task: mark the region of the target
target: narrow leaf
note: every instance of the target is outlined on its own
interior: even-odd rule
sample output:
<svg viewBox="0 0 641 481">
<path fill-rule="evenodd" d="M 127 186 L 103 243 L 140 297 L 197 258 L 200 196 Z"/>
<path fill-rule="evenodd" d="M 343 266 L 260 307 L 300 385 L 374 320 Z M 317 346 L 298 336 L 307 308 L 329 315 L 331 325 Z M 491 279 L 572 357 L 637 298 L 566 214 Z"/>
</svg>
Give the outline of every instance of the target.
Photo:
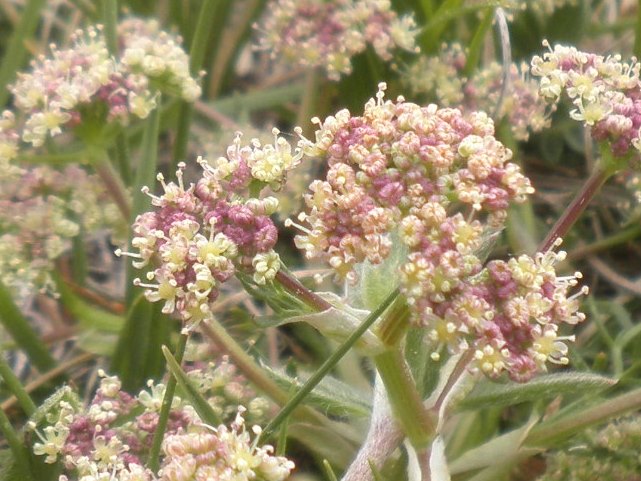
<svg viewBox="0 0 641 481">
<path fill-rule="evenodd" d="M 323 459 L 323 467 L 326 475 L 329 481 L 338 481 L 338 480 L 331 466 L 331 465 L 327 459 Z"/>
<path fill-rule="evenodd" d="M 22 440 L 11 424 L 10 421 L 2 409 L 0 409 L 0 431 L 3 435 L 12 452 L 16 468 L 21 475 L 19 479 L 27 481 L 31 481 L 33 478 L 29 466 L 28 454 L 25 446 Z"/>
<path fill-rule="evenodd" d="M 590 373 L 558 373 L 540 376 L 522 384 L 517 383 L 499 384 L 487 381 L 478 384 L 476 388 L 457 406 L 462 409 L 478 409 L 486 407 L 491 407 L 507 406 L 525 402 L 547 399 L 566 394 L 572 394 L 573 397 L 602 390 L 616 384 L 616 380 L 603 376 Z"/>
<path fill-rule="evenodd" d="M 366 417 L 370 415 L 372 407 L 369 401 L 370 395 L 354 388 L 331 376 L 326 376 L 310 393 L 307 398 L 307 403 L 312 406 L 319 408 L 324 413 L 336 416 L 351 416 Z M 307 381 L 308 377 L 304 375 L 297 378 L 293 378 L 280 371 L 273 370 L 266 366 L 263 367 L 273 379 L 283 388 L 288 391 L 299 389 Z"/>
<path fill-rule="evenodd" d="M 158 107 L 151 112 L 146 122 L 141 149 L 142 154 L 139 165 L 137 166 L 133 189 L 133 199 L 131 217 L 131 223 L 133 223 L 138 215 L 145 211 L 149 206 L 149 198 L 141 189 L 146 186 L 152 191 L 155 185 L 157 167 L 158 151 L 158 139 L 160 128 L 160 112 L 161 98 L 157 97 Z M 133 280 L 138 274 L 138 270 L 129 263 L 127 269 L 127 287 L 126 298 L 127 306 L 131 307 L 137 293 L 141 290 L 133 285 Z M 133 248 L 130 242 L 129 249 Z"/>
<path fill-rule="evenodd" d="M 30 360 L 37 368 L 41 372 L 43 373 L 56 366 L 56 362 L 50 354 L 48 349 L 15 304 L 8 288 L 0 281 L 0 321 L 4 327 L 18 346 L 25 351 Z"/>
<path fill-rule="evenodd" d="M 10 392 L 15 396 L 26 415 L 31 416 L 37 409 L 33 401 L 20 381 L 13 372 L 8 364 L 2 355 L 0 355 L 0 376 L 4 381 Z"/>
<path fill-rule="evenodd" d="M 112 362 L 112 370 L 119 375 L 124 389 L 130 392 L 136 391 L 144 385 L 147 379 L 157 378 L 163 373 L 164 363 L 160 347 L 168 342 L 170 321 L 161 311 L 162 306 L 158 304 L 151 304 L 142 294 L 138 296 L 128 314 L 125 325 L 121 332 Z"/>
<path fill-rule="evenodd" d="M 202 420 L 211 426 L 217 426 L 221 424 L 221 419 L 207 401 L 198 390 L 182 369 L 172 354 L 166 346 L 162 346 L 162 351 L 167 363 L 168 369 L 175 378 L 178 384 L 188 398 Z"/>
<path fill-rule="evenodd" d="M 519 428 L 492 439 L 482 445 L 468 451 L 449 464 L 450 473 L 454 475 L 482 468 L 496 464 L 498 455 L 502 459 L 514 458 L 518 456 L 521 446 L 532 428 L 537 421 L 537 418 L 532 418 L 526 424 Z"/>
</svg>

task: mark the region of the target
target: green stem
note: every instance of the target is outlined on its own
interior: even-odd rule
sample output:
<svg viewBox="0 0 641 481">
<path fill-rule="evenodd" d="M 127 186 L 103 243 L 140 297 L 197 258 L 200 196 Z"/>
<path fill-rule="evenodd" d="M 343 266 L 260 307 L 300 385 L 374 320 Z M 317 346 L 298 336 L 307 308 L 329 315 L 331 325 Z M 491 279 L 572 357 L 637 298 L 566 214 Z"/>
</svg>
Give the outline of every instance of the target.
<svg viewBox="0 0 641 481">
<path fill-rule="evenodd" d="M 247 0 L 243 5 L 242 12 L 238 12 L 238 17 L 234 16 L 234 23 L 233 28 L 226 29 L 216 40 L 218 44 L 213 61 L 208 71 L 209 80 L 206 92 L 208 98 L 216 98 L 220 92 L 231 61 L 235 58 L 241 45 L 244 45 L 244 40 L 251 35 L 253 21 L 258 18 L 266 2 L 259 0 Z M 218 24 L 218 26 L 220 30 L 222 26 Z M 223 18 L 222 21 L 227 20 Z"/>
<path fill-rule="evenodd" d="M 147 119 L 142 142 L 142 157 L 136 171 L 133 187 L 133 196 L 131 213 L 130 218 L 130 224 L 134 223 L 136 216 L 145 211 L 148 205 L 148 196 L 141 189 L 146 186 L 152 189 L 156 178 L 156 173 L 158 154 L 158 139 L 160 128 L 160 121 L 161 101 L 159 97 L 157 108 L 152 111 Z M 126 304 L 130 309 L 136 297 L 137 288 L 133 284 L 133 280 L 137 275 L 137 271 L 130 262 L 127 266 Z"/>
<path fill-rule="evenodd" d="M 635 38 L 633 52 L 637 58 L 641 58 L 641 9 L 637 3 L 637 16 L 635 26 Z"/>
<path fill-rule="evenodd" d="M 469 79 L 477 68 L 481 54 L 481 48 L 486 35 L 492 24 L 494 13 L 493 9 L 488 8 L 485 13 L 479 25 L 476 30 L 468 48 L 468 53 L 466 63 L 464 69 L 464 75 Z"/>
<path fill-rule="evenodd" d="M 457 17 L 463 9 L 460 6 L 463 0 L 444 0 L 424 26 L 423 31 L 419 38 L 421 49 L 425 52 L 432 51 L 438 47 L 438 42 L 443 32 L 447 27 L 449 20 Z"/>
<path fill-rule="evenodd" d="M 38 335 L 33 329 L 15 304 L 8 288 L 0 280 L 0 322 L 8 332 L 19 347 L 25 351 L 30 360 L 42 374 L 56 366 L 56 362 L 50 354 L 47 348 Z"/>
<path fill-rule="evenodd" d="M 212 20 L 216 18 L 219 6 L 223 3 L 222 0 L 204 0 L 201 7 L 192 40 L 190 46 L 190 71 L 193 76 L 198 76 L 202 67 L 208 45 L 208 38 L 211 33 L 210 29 Z M 179 162 L 184 160 L 186 156 L 193 110 L 193 104 L 186 102 L 182 102 L 179 110 L 177 131 L 173 154 L 172 170 L 175 170 Z"/>
<path fill-rule="evenodd" d="M 590 426 L 604 422 L 614 417 L 619 416 L 627 412 L 641 408 L 641 387 L 614 398 L 605 400 L 599 405 L 587 408 L 558 420 L 549 420 L 533 428 L 528 435 L 524 444 L 532 447 L 541 446 L 549 446 L 553 443 L 563 441 L 578 432 Z"/>
<path fill-rule="evenodd" d="M 26 42 L 34 33 L 39 21 L 41 10 L 46 4 L 45 0 L 29 0 L 26 4 L 19 22 L 12 34 L 7 47 L 5 51 L 5 55 L 0 66 L 0 108 L 6 104 L 9 97 L 9 93 L 7 86 L 14 78 L 16 74 L 24 65 L 28 54 L 26 47 Z"/>
<path fill-rule="evenodd" d="M 3 356 L 0 356 L 0 377 L 2 377 L 9 390 L 16 398 L 22 409 L 27 416 L 30 417 L 34 414 L 37 408 L 33 401 L 25 389 L 21 382 L 15 375 L 5 360 Z"/>
<path fill-rule="evenodd" d="M 20 472 L 21 477 L 18 479 L 24 479 L 28 481 L 33 481 L 33 477 L 30 468 L 26 449 L 10 422 L 4 411 L 0 408 L 0 430 L 3 434 L 14 456 L 15 463 Z"/>
<path fill-rule="evenodd" d="M 433 15 L 434 9 L 433 0 L 420 0 L 420 4 L 424 15 L 427 21 Z"/>
<path fill-rule="evenodd" d="M 279 426 L 305 398 L 337 364 L 367 330 L 383 313 L 391 304 L 399 294 L 399 290 L 396 289 L 382 302 L 334 352 L 306 382 L 289 401 L 266 427 L 260 436 L 263 440 L 276 430 Z"/>
<path fill-rule="evenodd" d="M 435 422 L 429 412 L 425 410 L 424 406 L 408 367 L 399 348 L 394 348 L 374 357 L 374 362 L 384 384 L 393 411 L 405 433 L 418 452 L 430 445 L 435 433 Z"/>
<path fill-rule="evenodd" d="M 72 273 L 74 282 L 84 286 L 88 271 L 88 262 L 85 241 L 85 230 L 81 226 L 79 234 L 72 238 L 72 251 L 71 255 L 72 267 Z"/>
<path fill-rule="evenodd" d="M 422 32 L 419 36 L 421 48 L 425 53 L 433 50 L 438 47 L 438 41 L 451 20 L 483 9 L 501 7 L 502 3 L 501 0 L 487 0 L 482 2 L 466 5 L 461 5 L 462 0 L 445 0 L 429 19 L 423 27 Z"/>
<path fill-rule="evenodd" d="M 148 461 L 148 468 L 155 473 L 159 470 L 159 458 L 161 446 L 167 426 L 170 412 L 175 392 L 177 381 L 174 376 L 169 376 L 164 395 L 156 429 L 153 438 Z M 179 366 L 182 362 L 188 338 L 188 334 L 181 334 L 175 352 L 174 357 Z"/>
<path fill-rule="evenodd" d="M 111 56 L 116 56 L 118 53 L 117 26 L 118 18 L 118 0 L 101 0 L 101 13 L 107 47 Z"/>
<path fill-rule="evenodd" d="M 110 53 L 113 57 L 118 57 L 118 38 L 117 34 L 118 16 L 118 0 L 102 0 L 101 4 L 102 10 L 101 14 L 102 18 L 107 46 Z M 125 185 L 130 185 L 131 181 L 130 164 L 130 159 L 127 139 L 125 133 L 121 131 L 117 134 L 115 145 L 116 146 L 115 159 L 120 176 Z"/>
</svg>

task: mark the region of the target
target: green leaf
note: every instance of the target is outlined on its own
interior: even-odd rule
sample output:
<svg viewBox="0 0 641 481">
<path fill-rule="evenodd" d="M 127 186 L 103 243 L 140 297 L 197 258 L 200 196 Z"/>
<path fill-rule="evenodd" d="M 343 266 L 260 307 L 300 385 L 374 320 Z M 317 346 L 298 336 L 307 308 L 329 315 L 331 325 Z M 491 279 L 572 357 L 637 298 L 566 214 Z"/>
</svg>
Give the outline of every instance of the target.
<svg viewBox="0 0 641 481">
<path fill-rule="evenodd" d="M 243 287 L 254 299 L 261 300 L 268 304 L 276 313 L 276 317 L 262 317 L 254 321 L 262 328 L 277 326 L 283 324 L 282 320 L 304 314 L 315 312 L 304 302 L 286 290 L 278 283 L 272 282 L 268 282 L 264 285 L 260 286 L 255 283 L 250 275 L 237 271 L 235 275 L 241 283 Z"/>
<path fill-rule="evenodd" d="M 0 377 L 8 389 L 16 398 L 25 414 L 29 416 L 35 412 L 37 408 L 20 380 L 14 373 L 2 355 L 0 355 Z"/>
<path fill-rule="evenodd" d="M 552 398 L 561 395 L 570 394 L 574 397 L 584 394 L 601 391 L 613 385 L 618 381 L 607 377 L 589 373 L 557 373 L 537 377 L 524 384 L 510 382 L 506 384 L 499 384 L 489 381 L 482 382 L 457 406 L 461 409 L 478 409 L 486 407 L 508 406 L 520 403 Z"/>
<path fill-rule="evenodd" d="M 25 445 L 22 440 L 11 424 L 10 420 L 2 409 L 0 409 L 0 433 L 2 433 L 6 442 L 9 446 L 16 466 L 16 470 L 20 473 L 19 479 L 27 481 L 32 481 L 33 479 L 30 468 L 28 452 Z"/>
<path fill-rule="evenodd" d="M 153 191 L 156 179 L 160 125 L 160 115 L 161 98 L 157 97 L 158 107 L 151 112 L 145 124 L 145 128 L 141 147 L 142 157 L 136 171 L 133 189 L 133 198 L 131 216 L 131 223 L 133 223 L 138 215 L 147 210 L 150 205 L 148 196 L 140 190 L 146 186 Z M 133 285 L 133 280 L 138 274 L 138 270 L 129 262 L 127 270 L 127 282 L 126 303 L 130 309 L 135 299 L 136 293 L 141 290 Z M 130 241 L 129 248 L 133 249 Z"/>
<path fill-rule="evenodd" d="M 0 451 L 0 481 L 23 481 L 23 477 L 16 465 L 15 458 L 11 450 L 8 449 Z"/>
<path fill-rule="evenodd" d="M 537 421 L 537 418 L 532 418 L 524 425 L 519 428 L 492 439 L 482 445 L 468 451 L 450 463 L 449 468 L 452 475 L 458 474 L 495 465 L 499 459 L 503 462 L 510 462 L 518 458 L 521 447 L 528 434 Z"/>
<path fill-rule="evenodd" d="M 0 281 L 0 322 L 4 327 L 18 346 L 25 351 L 30 360 L 37 368 L 42 373 L 46 372 L 56 366 L 56 362 L 50 354 L 48 349 L 15 304 L 8 288 Z"/>
<path fill-rule="evenodd" d="M 363 392 L 354 388 L 331 376 L 326 376 L 310 393 L 306 399 L 306 403 L 316 407 L 324 413 L 340 417 L 349 416 L 368 417 L 371 413 L 372 406 L 370 401 L 371 394 Z M 263 367 L 273 379 L 283 388 L 287 391 L 298 390 L 307 380 L 308 376 L 302 375 L 300 379 L 291 377 L 280 371 L 273 370 L 266 366 Z"/>
<path fill-rule="evenodd" d="M 166 346 L 162 346 L 162 351 L 167 363 L 167 367 L 176 380 L 178 384 L 192 404 L 201 419 L 211 426 L 215 427 L 221 424 L 221 419 L 198 390 L 194 384 L 187 376 L 169 350 Z"/>
<path fill-rule="evenodd" d="M 162 307 L 160 303 L 152 304 L 141 294 L 137 298 L 129 312 L 125 326 L 122 330 L 111 365 L 112 371 L 118 374 L 126 391 L 134 392 L 143 387 L 148 379 L 160 377 L 164 370 L 164 360 L 160 349 L 162 345 L 168 343 L 170 325 L 172 321 L 161 312 Z"/>
</svg>

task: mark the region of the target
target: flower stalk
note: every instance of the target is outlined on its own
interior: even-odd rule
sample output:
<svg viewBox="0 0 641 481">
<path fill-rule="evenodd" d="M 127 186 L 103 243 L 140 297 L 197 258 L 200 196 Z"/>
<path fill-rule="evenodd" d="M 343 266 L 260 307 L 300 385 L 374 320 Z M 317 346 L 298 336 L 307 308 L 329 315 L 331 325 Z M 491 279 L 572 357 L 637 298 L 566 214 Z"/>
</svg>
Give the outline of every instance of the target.
<svg viewBox="0 0 641 481">
<path fill-rule="evenodd" d="M 154 434 L 148 462 L 148 468 L 154 472 L 158 471 L 160 464 L 159 458 L 162 443 L 167 426 L 170 412 L 175 392 L 177 381 L 174 376 L 170 376 L 167 382 L 157 426 Z M 181 334 L 175 350 L 174 357 L 179 366 L 182 362 L 188 338 L 188 334 Z"/>
</svg>

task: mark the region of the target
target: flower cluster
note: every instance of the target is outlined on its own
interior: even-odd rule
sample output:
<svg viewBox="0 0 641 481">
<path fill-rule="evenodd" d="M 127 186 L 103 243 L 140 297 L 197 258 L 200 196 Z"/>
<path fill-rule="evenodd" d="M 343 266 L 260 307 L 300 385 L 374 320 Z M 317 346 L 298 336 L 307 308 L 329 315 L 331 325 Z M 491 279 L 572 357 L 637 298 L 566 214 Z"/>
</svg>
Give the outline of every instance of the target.
<svg viewBox="0 0 641 481">
<path fill-rule="evenodd" d="M 186 188 L 183 182 L 183 163 L 177 172 L 178 182 L 166 184 L 161 173 L 158 177 L 165 191 L 160 197 L 149 194 L 157 210 L 144 213 L 135 220 L 132 246 L 140 252 L 126 254 L 141 260 L 133 262 L 136 267 L 144 267 L 153 258 L 158 267 L 147 274 L 147 280 L 157 282 L 152 284 L 136 280 L 137 284 L 146 288 L 145 294 L 151 302 L 164 301 L 164 313 L 177 313 L 183 322 L 190 326 L 211 315 L 210 304 L 218 297 L 221 285 L 233 275 L 236 269 L 251 272 L 256 283 L 263 284 L 274 278 L 280 267 L 280 258 L 273 248 L 277 240 L 277 229 L 269 216 L 277 210 L 278 202 L 275 197 L 254 197 L 254 193 L 268 186 L 280 187 L 288 171 L 299 163 L 303 153 L 298 150 L 293 151 L 289 143 L 274 130 L 274 144 L 262 145 L 257 141 L 242 147 L 240 134 L 228 149 L 226 157 L 220 157 L 212 165 L 200 157 L 198 161 L 203 169 L 203 176 L 195 183 Z"/>
<path fill-rule="evenodd" d="M 22 169 L 14 166 L 10 162 L 18 155 L 18 147 L 20 136 L 16 129 L 15 115 L 9 109 L 2 112 L 0 120 L 0 182 L 8 181 L 14 181 Z"/>
<path fill-rule="evenodd" d="M 148 383 L 149 389 L 140 392 L 138 396 L 132 396 L 121 390 L 119 378 L 105 376 L 103 372 L 99 389 L 86 409 L 63 400 L 55 404 L 55 412 L 47 416 L 44 426 L 30 424 L 38 439 L 33 448 L 36 455 L 45 456 L 46 464 L 62 460 L 63 472 L 58 480 L 79 479 L 86 481 L 109 479 L 137 481 L 192 479 L 206 479 L 195 476 L 197 471 L 213 473 L 239 476 L 219 479 L 259 479 L 267 481 L 279 481 L 285 478 L 294 466 L 285 458 L 271 456 L 271 447 L 260 448 L 252 444 L 248 435 L 243 428 L 243 419 L 238 413 L 247 411 L 238 405 L 238 401 L 248 401 L 244 394 L 237 397 L 233 415 L 226 409 L 222 425 L 215 429 L 205 426 L 190 405 L 175 396 L 163 442 L 162 470 L 156 474 L 144 467 L 157 425 L 165 389 L 164 385 Z M 219 384 L 238 377 L 227 361 L 218 366 L 189 372 L 188 376 L 195 381 L 206 379 L 217 385 L 198 385 L 205 397 L 222 388 Z M 200 449 L 205 445 L 217 447 L 205 457 Z M 191 469 L 189 476 L 176 477 Z M 226 427 L 225 423 L 231 423 L 231 430 Z"/>
<path fill-rule="evenodd" d="M 302 201 L 303 195 L 312 178 L 312 174 L 316 171 L 318 165 L 310 159 L 305 159 L 305 162 L 299 165 L 300 158 L 294 155 L 288 165 L 287 176 L 279 176 L 271 186 L 275 193 L 275 197 L 279 200 L 278 211 L 274 214 L 280 219 L 285 219 L 302 209 Z M 248 123 L 242 123 L 234 129 L 223 126 L 218 130 L 213 132 L 209 130 L 200 132 L 196 129 L 191 129 L 197 151 L 202 153 L 205 158 L 217 157 L 219 153 L 227 148 L 230 138 L 234 138 L 237 131 L 242 131 L 244 137 L 252 138 L 252 143 L 267 144 L 274 141 L 274 136 L 279 134 L 273 129 L 260 128 Z M 283 144 L 283 140 L 277 141 L 273 145 Z M 278 166 L 278 171 L 285 166 Z M 289 147 L 285 146 L 285 150 L 290 149 Z"/>
<path fill-rule="evenodd" d="M 574 109 L 570 112 L 570 116 L 590 127 L 593 138 L 598 141 L 608 143 L 614 156 L 625 157 L 634 152 L 641 150 L 641 137 L 639 133 L 641 126 L 641 83 L 639 76 L 641 67 L 635 58 L 629 63 L 623 63 L 619 55 L 605 57 L 595 54 L 582 52 L 573 47 L 557 45 L 552 49 L 548 42 L 543 43 L 550 50 L 541 57 L 535 56 L 532 61 L 532 74 L 540 77 L 540 94 L 550 102 L 558 102 L 564 92 L 574 105 Z"/>
<path fill-rule="evenodd" d="M 509 203 L 523 201 L 533 190 L 527 178 L 510 162 L 511 152 L 495 139 L 492 121 L 482 112 L 464 116 L 456 109 L 439 109 L 434 105 L 423 107 L 403 101 L 384 101 L 383 84 L 376 98 L 367 102 L 362 117 L 354 117 L 344 110 L 318 124 L 315 141 L 304 140 L 301 145 L 305 153 L 327 159 L 328 169 L 326 180 L 313 182 L 305 199 L 309 211 L 298 216 L 310 227 L 298 226 L 304 232 L 294 240 L 309 258 L 320 257 L 328 261 L 339 277 L 354 282 L 356 278 L 355 265 L 365 261 L 378 264 L 388 257 L 392 248 L 392 235 L 396 234 L 409 253 L 400 268 L 400 287 L 410 306 L 413 322 L 428 329 L 433 340 L 455 351 L 474 348 L 477 366 L 491 377 L 506 371 L 516 380 L 526 380 L 547 361 L 566 363 L 564 338 L 558 335 L 558 326 L 563 323 L 573 324 L 583 319 L 574 296 L 567 297 L 568 288 L 576 284 L 575 277 L 556 277 L 553 265 L 563 255 L 550 252 L 531 258 L 525 256 L 505 262 L 494 261 L 484 268 L 481 251 L 491 235 L 503 225 Z"/>
<path fill-rule="evenodd" d="M 207 400 L 209 404 L 223 422 L 227 423 L 233 421 L 237 413 L 237 409 L 239 405 L 245 406 L 244 418 L 253 424 L 262 424 L 267 421 L 274 407 L 269 400 L 257 394 L 247 380 L 229 360 L 225 355 L 216 363 L 196 363 L 190 367 L 186 368 L 188 376 L 192 382 L 199 390 Z M 210 358 L 211 353 L 207 353 Z"/>
<path fill-rule="evenodd" d="M 538 95 L 538 83 L 530 79 L 527 74 L 528 68 L 525 64 L 520 65 L 514 64 L 510 65 L 509 79 L 504 91 L 504 75 L 503 68 L 498 62 L 492 62 L 467 79 L 463 74 L 468 56 L 458 43 L 450 46 L 444 45 L 438 57 L 422 57 L 410 67 L 406 74 L 405 81 L 414 93 L 427 95 L 441 105 L 451 107 L 457 107 L 469 112 L 481 110 L 494 114 L 496 119 L 505 119 L 517 140 L 527 140 L 530 132 L 538 132 L 547 127 L 550 121 L 545 102 Z"/>
<path fill-rule="evenodd" d="M 313 119 L 319 125 L 314 142 L 306 140 L 301 144 L 306 154 L 326 158 L 328 169 L 326 181 L 313 181 L 304 199 L 310 212 L 299 215 L 299 219 L 312 226 L 295 239 L 297 246 L 305 251 L 307 258 L 320 257 L 325 258 L 342 278 L 355 281 L 354 265 L 367 260 L 375 264 L 387 257 L 391 247 L 390 233 L 398 228 L 403 243 L 409 247 L 411 264 L 417 270 L 412 274 L 408 263 L 406 286 L 416 285 L 422 295 L 428 290 L 435 294 L 444 292 L 449 264 L 461 275 L 469 275 L 479 268 L 473 254 L 483 243 L 483 220 L 495 227 L 502 225 L 510 201 L 521 201 L 534 190 L 515 164 L 508 163 L 512 153 L 493 137 L 493 123 L 483 112 L 465 116 L 455 109 L 439 109 L 434 105 L 420 107 L 399 97 L 397 101 L 383 100 L 385 87 L 382 83 L 376 100 L 369 100 L 361 117 L 353 117 L 346 109 L 323 121 Z M 431 288 L 420 284 L 436 277 L 443 280 Z M 431 269 L 438 269 L 439 276 L 428 275 Z"/>
<path fill-rule="evenodd" d="M 71 48 L 60 50 L 53 46 L 50 57 L 41 56 L 32 62 L 30 73 L 18 73 L 18 81 L 11 87 L 15 105 L 26 117 L 21 136 L 22 140 L 37 147 L 42 145 L 47 137 L 61 134 L 63 126 L 80 127 L 84 130 L 99 129 L 104 123 L 116 120 L 121 123 L 127 123 L 131 117 L 145 118 L 156 105 L 156 92 L 160 89 L 170 91 L 189 101 L 195 100 L 200 94 L 199 84 L 189 75 L 189 58 L 179 45 L 181 40 L 159 30 L 157 22 L 134 19 L 126 19 L 118 27 L 120 50 L 116 59 L 109 53 L 101 26 L 80 30 L 73 35 Z"/>
<path fill-rule="evenodd" d="M 560 450 L 547 456 L 547 466 L 546 473 L 537 481 L 588 481 L 599 479 L 636 480 L 641 472 L 641 460 L 638 453 L 638 447 L 641 442 L 641 420 L 637 415 L 615 421 L 598 430 L 592 429 L 580 437 L 570 449 Z"/>
<path fill-rule="evenodd" d="M 165 461 L 161 469 L 161 480 L 168 481 L 229 479 L 233 480 L 282 481 L 286 479 L 294 467 L 294 463 L 283 457 L 273 455 L 273 448 L 268 445 L 261 447 L 255 445 L 245 427 L 241 410 L 229 429 L 225 425 L 209 430 L 201 428 L 192 429 L 188 432 L 167 436 L 162 444 L 165 455 Z M 253 434 L 260 434 L 260 427 L 254 425 Z"/>
<path fill-rule="evenodd" d="M 436 302 L 423 298 L 416 303 L 423 314 L 433 341 L 447 345 L 450 350 L 458 352 L 472 348 L 476 366 L 488 376 L 495 377 L 506 371 L 512 379 L 520 382 L 527 381 L 538 371 L 545 371 L 547 362 L 559 364 L 568 364 L 566 341 L 572 341 L 574 336 L 560 336 L 559 327 L 564 324 L 574 325 L 586 318 L 579 310 L 578 296 L 587 292 L 587 286 L 571 296 L 568 291 L 577 284 L 580 273 L 569 276 L 557 276 L 554 265 L 564 259 L 565 252 L 549 252 L 536 254 L 533 258 L 525 255 L 505 261 L 495 260 L 488 263 L 479 274 L 464 280 L 447 294 L 442 302 Z"/>
<path fill-rule="evenodd" d="M 3 179 L 0 183 L 0 280 L 19 294 L 37 289 L 56 291 L 50 276 L 55 261 L 69 246 L 69 240 L 81 232 L 88 233 L 95 232 L 101 228 L 118 229 L 121 220 L 117 208 L 112 202 L 99 179 L 78 166 L 70 165 L 59 171 L 44 166 L 23 170 L 16 179 Z"/>
<path fill-rule="evenodd" d="M 414 20 L 411 16 L 400 17 L 393 11 L 389 0 L 335 0 L 330 2 L 319 0 L 273 0 L 266 8 L 267 15 L 260 27 L 261 34 L 260 47 L 270 51 L 273 57 L 281 56 L 288 62 L 294 62 L 313 67 L 324 67 L 330 80 L 338 80 L 342 74 L 348 74 L 352 71 L 351 58 L 355 55 L 364 51 L 369 43 L 378 56 L 387 61 L 392 59 L 392 51 L 397 48 L 416 52 L 415 37 L 417 32 Z"/>
</svg>

